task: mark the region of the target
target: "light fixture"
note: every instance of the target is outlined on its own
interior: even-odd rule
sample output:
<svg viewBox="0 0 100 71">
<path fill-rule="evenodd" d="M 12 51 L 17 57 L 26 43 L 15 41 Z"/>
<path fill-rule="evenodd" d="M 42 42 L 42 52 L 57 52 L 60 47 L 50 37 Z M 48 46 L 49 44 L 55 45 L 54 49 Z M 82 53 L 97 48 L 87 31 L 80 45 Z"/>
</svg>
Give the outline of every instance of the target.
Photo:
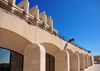
<svg viewBox="0 0 100 71">
<path fill-rule="evenodd" d="M 69 40 L 65 45 L 64 49 L 66 49 L 69 41 L 70 42 L 75 41 L 75 39 L 73 38 Z"/>
<path fill-rule="evenodd" d="M 68 41 L 70 42 L 75 41 L 75 39 L 73 38 Z"/>
</svg>

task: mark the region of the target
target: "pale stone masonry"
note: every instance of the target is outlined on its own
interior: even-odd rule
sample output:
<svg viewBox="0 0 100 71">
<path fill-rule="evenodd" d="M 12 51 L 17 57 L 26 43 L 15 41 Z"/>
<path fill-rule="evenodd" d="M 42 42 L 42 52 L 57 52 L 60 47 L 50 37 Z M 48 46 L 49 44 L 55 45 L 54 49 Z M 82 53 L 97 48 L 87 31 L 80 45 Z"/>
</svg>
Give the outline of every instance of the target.
<svg viewBox="0 0 100 71">
<path fill-rule="evenodd" d="M 20 63 L 20 56 L 16 54 L 13 54 L 12 58 L 12 62 L 11 60 L 13 66 L 10 67 L 13 68 L 9 71 L 15 71 L 14 69 L 15 67 L 17 71 L 76 71 L 85 70 L 85 68 L 87 68 L 93 65 L 94 65 L 94 59 L 91 53 L 68 42 L 64 40 L 58 36 L 58 31 L 53 28 L 53 21 L 50 15 L 48 18 L 44 11 L 40 13 L 37 5 L 29 9 L 29 4 L 28 0 L 24 0 L 17 5 L 15 5 L 16 0 L 0 0 L 0 48 L 6 49 L 14 51 L 23 56 L 23 63 Z M 29 23 L 31 22 L 27 22 L 28 20 L 32 22 L 32 24 Z M 23 66 L 23 69 L 19 67 L 19 66 Z M 24 9 L 21 8 L 25 7 L 24 8 Z M 17 61 L 18 63 L 18 64 L 16 63 Z M 66 45 L 67 43 L 67 47 Z M 49 31 L 51 32 L 48 32 Z"/>
</svg>

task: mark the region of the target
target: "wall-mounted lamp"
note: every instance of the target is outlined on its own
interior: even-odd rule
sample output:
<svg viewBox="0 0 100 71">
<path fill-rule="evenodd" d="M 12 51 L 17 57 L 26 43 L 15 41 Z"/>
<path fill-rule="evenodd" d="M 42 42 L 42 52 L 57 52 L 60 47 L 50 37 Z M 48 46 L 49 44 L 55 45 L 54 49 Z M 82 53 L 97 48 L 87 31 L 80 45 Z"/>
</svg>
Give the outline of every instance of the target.
<svg viewBox="0 0 100 71">
<path fill-rule="evenodd" d="M 70 42 L 75 41 L 75 39 L 73 38 L 68 41 Z"/>
<path fill-rule="evenodd" d="M 69 40 L 69 42 L 75 41 L 75 39 L 73 38 Z M 65 44 L 64 50 L 65 48 L 66 50 L 68 43 L 68 42 Z"/>
</svg>

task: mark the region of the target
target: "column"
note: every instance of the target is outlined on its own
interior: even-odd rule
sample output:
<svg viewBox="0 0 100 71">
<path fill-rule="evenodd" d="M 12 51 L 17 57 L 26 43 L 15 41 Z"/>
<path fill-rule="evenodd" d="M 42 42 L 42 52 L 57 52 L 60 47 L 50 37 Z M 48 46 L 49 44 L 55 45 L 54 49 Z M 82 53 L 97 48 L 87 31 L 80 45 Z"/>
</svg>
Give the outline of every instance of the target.
<svg viewBox="0 0 100 71">
<path fill-rule="evenodd" d="M 45 52 L 46 54 L 44 47 L 42 45 L 36 44 L 35 43 L 33 44 L 28 45 L 26 49 L 25 48 L 24 59 L 24 67 L 23 71 L 45 71 L 45 54 L 46 56 Z"/>
<path fill-rule="evenodd" d="M 57 52 L 55 56 L 55 71 L 70 71 L 69 58 L 69 53 L 68 52 L 64 50 L 61 50 Z"/>
</svg>

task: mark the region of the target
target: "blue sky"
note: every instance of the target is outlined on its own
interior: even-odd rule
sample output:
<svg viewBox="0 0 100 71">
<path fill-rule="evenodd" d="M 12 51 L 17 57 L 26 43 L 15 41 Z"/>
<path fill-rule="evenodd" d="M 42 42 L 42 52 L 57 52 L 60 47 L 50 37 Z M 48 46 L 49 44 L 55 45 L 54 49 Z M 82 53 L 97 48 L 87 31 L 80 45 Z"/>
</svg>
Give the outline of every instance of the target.
<svg viewBox="0 0 100 71">
<path fill-rule="evenodd" d="M 99 43 L 100 37 L 100 0 L 28 0 L 30 3 L 30 8 L 31 8 L 36 5 L 38 5 L 39 11 L 40 12 L 45 11 L 47 16 L 52 16 L 53 22 L 53 27 L 61 33 L 70 38 L 75 38 L 75 42 L 76 42 L 85 47 L 86 49 L 91 50 L 93 55 L 100 55 L 100 41 Z M 16 4 L 17 4 L 23 0 L 16 0 Z"/>
</svg>

